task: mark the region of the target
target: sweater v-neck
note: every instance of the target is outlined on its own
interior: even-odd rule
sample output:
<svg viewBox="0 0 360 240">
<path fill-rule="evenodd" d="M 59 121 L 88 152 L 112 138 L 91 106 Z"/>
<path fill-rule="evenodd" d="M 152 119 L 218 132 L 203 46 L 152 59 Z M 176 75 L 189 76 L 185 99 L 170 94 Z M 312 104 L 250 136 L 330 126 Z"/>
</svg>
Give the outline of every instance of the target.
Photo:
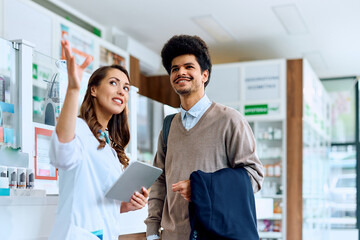
<svg viewBox="0 0 360 240">
<path fill-rule="evenodd" d="M 196 131 L 197 128 L 199 128 L 199 126 L 203 120 L 214 107 L 216 104 L 217 103 L 213 102 L 212 103 L 210 106 L 201 117 L 197 123 L 196 122 L 195 126 L 188 130 L 187 131 L 182 122 L 181 115 L 181 113 L 177 120 L 177 123 L 180 124 L 180 129 L 182 133 L 186 135 L 190 135 L 192 132 Z"/>
</svg>

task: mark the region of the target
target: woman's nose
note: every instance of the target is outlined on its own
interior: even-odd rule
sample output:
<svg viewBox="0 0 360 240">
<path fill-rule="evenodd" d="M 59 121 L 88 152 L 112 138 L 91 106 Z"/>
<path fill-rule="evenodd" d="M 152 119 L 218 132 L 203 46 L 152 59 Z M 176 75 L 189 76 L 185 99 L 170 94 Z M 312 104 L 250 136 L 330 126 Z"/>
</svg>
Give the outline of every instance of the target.
<svg viewBox="0 0 360 240">
<path fill-rule="evenodd" d="M 118 90 L 118 94 L 123 96 L 125 92 L 125 91 L 121 86 Z"/>
</svg>

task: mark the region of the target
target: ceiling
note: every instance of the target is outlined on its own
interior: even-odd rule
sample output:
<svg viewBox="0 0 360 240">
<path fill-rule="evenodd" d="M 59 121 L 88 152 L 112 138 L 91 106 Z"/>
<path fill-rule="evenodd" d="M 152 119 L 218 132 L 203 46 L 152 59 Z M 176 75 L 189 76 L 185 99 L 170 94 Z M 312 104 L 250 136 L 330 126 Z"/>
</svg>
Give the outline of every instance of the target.
<svg viewBox="0 0 360 240">
<path fill-rule="evenodd" d="M 155 52 L 159 55 L 163 45 L 171 36 L 181 34 L 197 35 L 204 39 L 209 46 L 213 63 L 222 63 L 280 58 L 292 59 L 297 58 L 307 58 L 320 78 L 333 77 L 360 76 L 360 0 L 354 0 L 221 0 L 184 0 L 180 1 L 160 0 L 151 1 L 147 0 L 133 0 L 129 1 L 119 0 L 58 0 L 90 18 L 104 27 L 115 27 Z M 203 16 L 210 16 L 223 26 L 231 35 L 233 39 L 226 42 L 218 42 L 206 31 L 192 20 Z M 278 13 L 282 13 L 287 19 L 282 19 Z"/>
</svg>

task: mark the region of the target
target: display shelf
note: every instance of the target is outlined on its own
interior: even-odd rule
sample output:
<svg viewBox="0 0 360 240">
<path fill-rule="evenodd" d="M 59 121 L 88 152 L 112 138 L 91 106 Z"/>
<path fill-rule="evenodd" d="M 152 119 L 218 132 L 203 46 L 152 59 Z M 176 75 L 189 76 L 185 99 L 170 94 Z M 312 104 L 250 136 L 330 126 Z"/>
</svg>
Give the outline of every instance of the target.
<svg viewBox="0 0 360 240">
<path fill-rule="evenodd" d="M 282 138 L 277 139 L 277 138 L 268 139 L 266 138 L 257 138 L 258 141 L 274 141 L 274 142 L 278 141 L 282 141 Z"/>
<path fill-rule="evenodd" d="M 280 232 L 259 232 L 259 237 L 262 238 L 269 238 L 282 239 L 282 233 Z"/>
<path fill-rule="evenodd" d="M 276 199 L 276 198 L 280 199 L 284 197 L 282 194 L 276 194 L 274 195 L 261 195 L 261 198 L 271 198 Z"/>
<path fill-rule="evenodd" d="M 283 217 L 282 214 L 272 214 L 274 215 L 270 216 L 262 218 L 263 217 L 259 218 L 257 219 L 259 220 L 265 220 L 263 219 L 272 220 L 282 220 Z"/>
<path fill-rule="evenodd" d="M 260 233 L 260 238 L 269 239 L 280 239 L 285 238 L 285 228 L 286 224 L 285 213 L 286 195 L 285 191 L 286 183 L 285 173 L 286 165 L 285 144 L 284 125 L 285 125 L 283 120 L 278 119 L 277 121 L 261 120 L 250 122 L 250 126 L 252 127 L 257 143 L 257 150 L 259 158 L 264 166 L 265 177 L 262 190 L 259 193 L 258 198 L 267 199 L 272 200 L 271 211 L 268 211 L 261 206 L 257 206 L 259 212 L 258 217 L 258 229 Z M 279 232 L 266 232 L 265 229 L 271 231 L 275 225 L 277 225 Z M 268 209 L 271 206 L 267 206 Z"/>
<path fill-rule="evenodd" d="M 269 160 L 269 161 L 273 160 L 273 161 L 277 160 L 281 160 L 282 156 L 270 157 L 272 156 L 262 156 L 261 158 L 262 162 L 264 160 Z"/>
</svg>

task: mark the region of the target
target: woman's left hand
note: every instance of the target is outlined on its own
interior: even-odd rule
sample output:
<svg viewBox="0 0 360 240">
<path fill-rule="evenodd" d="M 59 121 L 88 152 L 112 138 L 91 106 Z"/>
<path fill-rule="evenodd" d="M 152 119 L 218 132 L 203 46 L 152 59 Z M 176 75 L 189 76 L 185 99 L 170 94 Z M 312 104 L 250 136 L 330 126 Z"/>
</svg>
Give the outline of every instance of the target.
<svg viewBox="0 0 360 240">
<path fill-rule="evenodd" d="M 137 210 L 143 208 L 147 203 L 147 199 L 149 195 L 149 191 L 146 188 L 142 187 L 142 193 L 136 192 L 133 194 L 129 202 L 122 202 L 120 212 L 122 213 Z"/>
</svg>

